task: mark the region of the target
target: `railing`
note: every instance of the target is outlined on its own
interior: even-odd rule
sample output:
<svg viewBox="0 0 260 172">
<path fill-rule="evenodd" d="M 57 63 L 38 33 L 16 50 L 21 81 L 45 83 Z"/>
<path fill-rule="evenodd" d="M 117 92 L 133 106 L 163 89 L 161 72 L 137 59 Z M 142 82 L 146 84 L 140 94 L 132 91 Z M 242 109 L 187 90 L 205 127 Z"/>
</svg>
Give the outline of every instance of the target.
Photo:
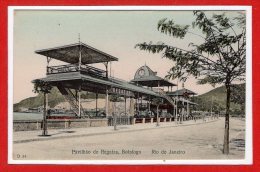
<svg viewBox="0 0 260 172">
<path fill-rule="evenodd" d="M 51 74 L 62 73 L 75 72 L 80 70 L 77 69 L 79 69 L 77 65 L 69 64 L 70 65 L 65 65 L 53 66 L 47 67 L 47 74 Z"/>
<path fill-rule="evenodd" d="M 76 98 L 75 96 L 70 89 L 62 86 L 63 85 L 58 85 L 57 88 L 58 88 L 60 92 L 68 102 L 71 106 L 73 112 L 75 113 L 77 117 L 85 116 L 87 114 L 85 114 L 82 106 L 80 103 L 80 107 L 79 107 L 79 103 Z M 81 113 L 79 114 L 79 108 L 82 110 L 80 111 Z"/>
<path fill-rule="evenodd" d="M 162 98 L 164 98 L 170 103 L 171 103 L 172 106 L 175 106 L 175 103 L 172 98 L 167 95 L 166 94 L 163 90 L 159 89 L 157 89 L 158 93 L 162 96 L 164 97 Z"/>
<path fill-rule="evenodd" d="M 119 125 L 133 125 L 133 117 L 131 116 L 119 116 L 117 117 L 116 118 L 116 124 Z M 113 126 L 115 121 L 114 118 L 115 117 L 110 116 L 108 118 L 107 116 L 108 122 L 108 126 Z"/>
<path fill-rule="evenodd" d="M 104 70 L 99 69 L 91 66 L 85 65 L 81 65 L 81 72 L 86 73 L 84 74 L 92 75 L 100 77 L 106 77 L 107 79 L 107 72 Z"/>
<path fill-rule="evenodd" d="M 87 74 L 93 76 L 103 77 L 107 77 L 107 72 L 104 70 L 99 69 L 91 66 L 85 65 L 81 65 L 80 70 L 79 70 L 79 66 L 76 64 L 68 64 L 70 65 L 65 65 L 53 66 L 47 67 L 47 72 L 48 76 L 50 74 L 64 73 L 77 72 L 79 71 L 82 72 L 83 74 Z"/>
</svg>

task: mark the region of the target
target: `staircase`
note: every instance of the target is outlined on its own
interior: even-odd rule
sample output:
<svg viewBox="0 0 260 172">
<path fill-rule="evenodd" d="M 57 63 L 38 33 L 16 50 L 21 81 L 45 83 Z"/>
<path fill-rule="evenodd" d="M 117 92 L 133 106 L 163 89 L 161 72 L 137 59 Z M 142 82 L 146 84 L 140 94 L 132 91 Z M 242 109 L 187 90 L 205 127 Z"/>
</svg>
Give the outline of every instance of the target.
<svg viewBox="0 0 260 172">
<path fill-rule="evenodd" d="M 159 95 L 160 95 L 168 101 L 171 105 L 175 107 L 176 105 L 172 98 L 167 95 L 166 95 L 164 91 L 160 89 L 158 89 L 159 91 L 158 90 Z"/>
<path fill-rule="evenodd" d="M 84 112 L 82 105 L 80 103 L 81 113 L 80 115 L 79 112 L 79 102 L 76 97 L 69 88 L 66 88 L 62 85 L 58 85 L 57 87 L 60 92 L 69 103 L 71 106 L 73 112 L 74 112 L 77 117 L 83 117 L 87 115 Z"/>
</svg>

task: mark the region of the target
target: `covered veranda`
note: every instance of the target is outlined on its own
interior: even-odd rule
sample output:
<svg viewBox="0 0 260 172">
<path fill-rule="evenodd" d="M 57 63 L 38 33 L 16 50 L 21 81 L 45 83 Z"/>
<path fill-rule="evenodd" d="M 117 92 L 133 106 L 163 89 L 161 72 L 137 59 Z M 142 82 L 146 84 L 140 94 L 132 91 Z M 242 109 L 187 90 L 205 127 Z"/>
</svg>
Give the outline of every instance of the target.
<svg viewBox="0 0 260 172">
<path fill-rule="evenodd" d="M 163 100 L 164 106 L 169 106 L 173 109 L 177 107 L 177 101 L 166 94 L 160 87 L 168 87 L 168 93 L 169 89 L 176 85 L 168 81 L 157 76 L 155 72 L 149 71 L 152 75 L 147 78 L 142 77 L 142 73 L 138 70 L 139 78 L 135 76 L 135 79 L 130 82 L 125 81 L 111 76 L 111 63 L 114 61 L 118 61 L 118 58 L 103 52 L 86 44 L 79 42 L 79 43 L 56 47 L 47 49 L 43 49 L 35 51 L 38 54 L 45 56 L 47 61 L 46 72 L 46 77 L 33 80 L 32 83 L 43 82 L 52 87 L 56 87 L 70 105 L 75 117 L 81 119 L 90 117 L 85 111 L 82 105 L 82 98 L 81 96 L 83 92 L 93 92 L 96 96 L 96 107 L 95 114 L 98 115 L 97 105 L 98 107 L 98 95 L 102 94 L 105 95 L 105 116 L 108 117 L 116 114 L 115 109 L 109 108 L 111 103 L 110 96 L 115 95 L 122 98 L 124 103 L 124 110 L 123 114 L 128 117 L 133 116 L 140 112 L 140 101 L 146 101 L 148 105 L 148 111 L 150 111 L 150 106 L 154 98 L 159 98 Z M 46 126 L 46 114 L 48 105 L 48 94 L 44 93 L 44 129 Z M 105 69 L 96 68 L 89 64 L 96 64 L 98 63 L 104 64 Z M 51 65 L 53 58 L 65 64 L 59 65 Z M 133 100 L 129 105 L 131 109 L 127 112 L 127 99 Z M 172 111 L 172 114 L 177 113 L 177 109 Z M 135 106 L 132 104 L 136 102 Z"/>
<path fill-rule="evenodd" d="M 46 49 L 34 51 L 38 54 L 45 56 L 47 60 L 46 73 L 46 77 L 34 80 L 33 82 L 41 81 L 45 82 L 49 84 L 53 87 L 57 87 L 66 100 L 70 103 L 73 111 L 78 118 L 88 117 L 81 105 L 81 95 L 83 91 L 91 92 L 96 94 L 96 102 L 99 94 L 104 94 L 106 98 L 105 112 L 108 117 L 113 112 L 109 112 L 108 106 L 109 100 L 109 95 L 117 95 L 124 98 L 124 101 L 129 98 L 132 99 L 138 99 L 141 97 L 148 100 L 154 97 L 162 97 L 152 90 L 147 89 L 113 77 L 111 77 L 111 61 L 118 61 L 118 58 L 103 52 L 81 42 L 78 43 L 69 45 Z M 67 63 L 66 64 L 57 66 L 51 66 L 50 63 L 54 59 Z M 90 64 L 95 64 L 97 63 L 103 63 L 105 67 L 105 70 L 100 69 L 89 65 Z M 110 72 L 109 69 L 109 63 L 110 65 Z M 96 105 L 97 108 L 97 102 Z M 97 115 L 97 109 L 96 112 Z"/>
</svg>

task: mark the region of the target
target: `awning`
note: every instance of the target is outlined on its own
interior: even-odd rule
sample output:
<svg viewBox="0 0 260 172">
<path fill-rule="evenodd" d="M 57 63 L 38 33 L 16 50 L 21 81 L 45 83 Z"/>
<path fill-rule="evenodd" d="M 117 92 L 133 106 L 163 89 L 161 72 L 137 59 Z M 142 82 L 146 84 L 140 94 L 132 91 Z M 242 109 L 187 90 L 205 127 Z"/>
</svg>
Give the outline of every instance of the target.
<svg viewBox="0 0 260 172">
<path fill-rule="evenodd" d="M 126 90 L 134 92 L 153 96 L 158 97 L 162 97 L 153 91 L 139 86 L 137 86 L 120 79 L 114 78 L 103 79 L 94 77 L 87 75 L 80 74 L 79 72 L 71 72 L 69 73 L 63 73 L 48 75 L 44 78 L 36 79 L 32 81 L 33 83 L 37 81 L 37 80 L 41 80 L 45 82 L 54 82 L 71 81 L 75 81 L 80 80 L 84 82 L 85 81 L 86 83 L 91 82 L 95 83 L 96 85 L 100 85 L 112 87 Z"/>
<path fill-rule="evenodd" d="M 83 64 L 87 64 L 98 63 L 114 61 L 118 61 L 118 58 L 103 52 L 90 46 L 83 43 L 75 43 L 77 44 L 73 44 L 52 48 L 48 49 L 44 49 L 35 51 L 35 53 L 43 55 L 47 57 L 55 59 L 72 64 L 76 64 L 79 63 L 79 59 L 80 49 L 81 51 L 81 63 Z"/>
<path fill-rule="evenodd" d="M 154 76 L 150 75 L 152 76 L 147 76 L 143 78 L 137 78 L 130 81 L 133 82 L 139 85 L 151 87 L 158 87 L 159 84 L 159 87 L 164 86 L 176 86 L 176 84 L 174 84 L 158 76 Z"/>
<path fill-rule="evenodd" d="M 198 94 L 190 90 L 183 88 L 185 89 L 181 89 L 173 92 L 167 92 L 167 95 L 170 96 L 182 96 L 186 94 L 187 95 L 196 95 Z"/>
</svg>

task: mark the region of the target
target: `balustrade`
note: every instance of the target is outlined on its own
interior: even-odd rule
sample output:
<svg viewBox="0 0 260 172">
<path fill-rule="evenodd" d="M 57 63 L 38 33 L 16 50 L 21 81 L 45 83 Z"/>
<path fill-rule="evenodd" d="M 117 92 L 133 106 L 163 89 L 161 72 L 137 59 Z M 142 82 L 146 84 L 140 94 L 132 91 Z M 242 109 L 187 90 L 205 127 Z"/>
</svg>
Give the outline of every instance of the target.
<svg viewBox="0 0 260 172">
<path fill-rule="evenodd" d="M 79 66 L 76 64 L 71 64 L 67 65 L 51 66 L 49 66 L 47 68 L 47 75 L 52 74 L 65 73 L 76 72 L 80 71 L 83 74 L 85 74 L 93 76 L 103 77 L 107 77 L 106 75 L 106 71 L 104 70 L 99 69 L 91 66 L 85 65 L 81 65 L 80 70 L 79 70 Z"/>
</svg>

